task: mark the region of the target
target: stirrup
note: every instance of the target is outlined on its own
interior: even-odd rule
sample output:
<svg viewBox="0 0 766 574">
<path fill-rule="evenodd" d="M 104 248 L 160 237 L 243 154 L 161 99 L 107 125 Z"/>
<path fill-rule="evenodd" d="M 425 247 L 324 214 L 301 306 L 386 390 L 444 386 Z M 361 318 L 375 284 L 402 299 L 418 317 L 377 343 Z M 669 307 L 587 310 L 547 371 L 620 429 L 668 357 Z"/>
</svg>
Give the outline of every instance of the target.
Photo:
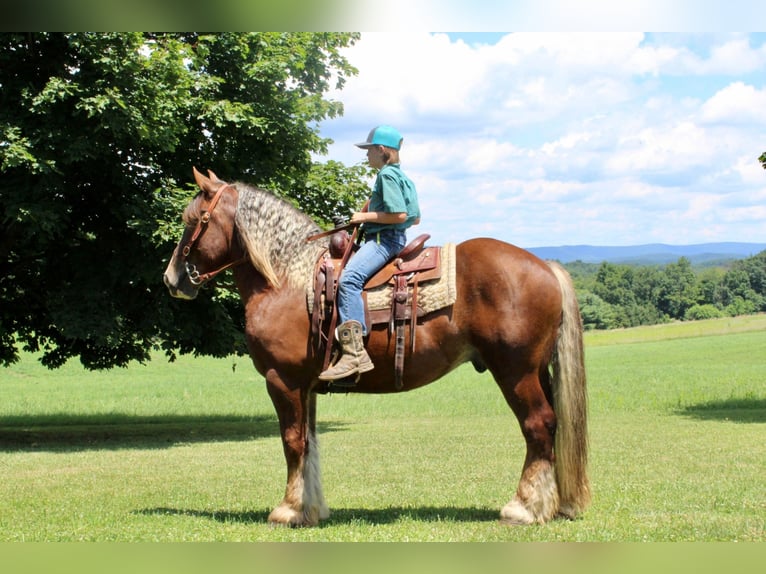
<svg viewBox="0 0 766 574">
<path fill-rule="evenodd" d="M 361 377 L 361 373 L 358 372 L 353 375 L 340 379 L 328 382 L 327 387 L 329 392 L 347 392 L 356 387 Z"/>
</svg>

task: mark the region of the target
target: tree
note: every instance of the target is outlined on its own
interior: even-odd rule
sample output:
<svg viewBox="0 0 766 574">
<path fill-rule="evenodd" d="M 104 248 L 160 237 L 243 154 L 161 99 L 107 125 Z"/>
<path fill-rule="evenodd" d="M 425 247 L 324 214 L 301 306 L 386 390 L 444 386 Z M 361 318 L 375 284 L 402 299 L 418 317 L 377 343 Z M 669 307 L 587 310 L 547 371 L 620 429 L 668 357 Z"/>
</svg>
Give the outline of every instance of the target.
<svg viewBox="0 0 766 574">
<path fill-rule="evenodd" d="M 692 269 L 690 259 L 682 257 L 675 263 L 668 264 L 664 269 L 661 275 L 658 291 L 657 307 L 660 312 L 673 319 L 683 319 L 686 311 L 697 303 L 698 291 L 696 275 Z"/>
<path fill-rule="evenodd" d="M 766 311 L 766 250 L 757 255 L 743 260 L 736 261 L 730 270 L 724 276 L 722 281 L 723 303 L 728 314 L 733 315 L 745 314 L 760 311 Z"/>
<path fill-rule="evenodd" d="M 719 318 L 723 316 L 723 314 L 718 308 L 711 304 L 695 304 L 685 311 L 684 320 L 691 321 Z"/>
<path fill-rule="evenodd" d="M 9 364 L 18 358 L 18 348 L 43 351 L 42 362 L 53 368 L 76 356 L 87 368 L 106 368 L 149 359 L 152 349 L 163 348 L 172 359 L 176 351 L 222 356 L 241 349 L 242 310 L 225 281 L 183 307 L 168 297 L 160 278 L 168 257 L 181 232 L 180 211 L 195 192 L 189 185 L 192 166 L 214 169 L 222 178 L 238 179 L 269 188 L 297 202 L 310 200 L 314 180 L 325 181 L 320 164 L 312 164 L 312 154 L 326 154 L 328 141 L 319 136 L 318 121 L 342 114 L 342 104 L 322 97 L 333 84 L 339 89 L 355 70 L 340 52 L 359 38 L 356 34 L 314 33 L 147 34 L 143 33 L 4 33 L 0 35 L 0 202 L 3 206 L 0 240 L 0 363 Z M 349 207 L 361 192 L 325 185 L 321 192 Z M 334 213 L 315 213 L 322 222 L 330 221 Z M 358 172 L 351 169 L 348 186 Z M 338 203 L 328 198 L 325 207 Z"/>
<path fill-rule="evenodd" d="M 596 275 L 596 283 L 593 289 L 594 294 L 612 307 L 609 322 L 609 327 L 629 327 L 656 322 L 658 319 L 656 311 L 652 305 L 640 301 L 636 295 L 636 279 L 638 268 L 626 265 L 619 265 L 603 261 Z"/>
<path fill-rule="evenodd" d="M 699 273 L 697 278 L 698 290 L 698 295 L 697 302 L 701 305 L 709 304 L 715 306 L 718 310 L 722 310 L 724 306 L 724 298 L 723 281 L 726 271 L 720 268 L 708 268 Z"/>
<path fill-rule="evenodd" d="M 759 158 L 759 160 L 764 168 L 765 170 L 766 168 L 766 152 L 764 152 Z"/>
<path fill-rule="evenodd" d="M 616 327 L 615 312 L 612 306 L 604 301 L 597 295 L 588 291 L 577 291 L 583 325 L 586 330 L 595 329 L 608 329 Z"/>
<path fill-rule="evenodd" d="M 628 266 L 610 263 L 605 261 L 601 265 L 596 276 L 596 284 L 594 288 L 595 294 L 608 303 L 617 306 L 628 306 L 635 303 L 635 297 L 632 290 L 633 286 L 633 279 L 634 269 Z"/>
<path fill-rule="evenodd" d="M 337 161 L 329 161 L 325 163 L 315 163 L 304 186 L 298 189 L 293 196 L 306 213 L 319 220 L 329 223 L 347 222 L 352 212 L 356 211 L 361 207 L 360 202 L 361 198 L 369 195 L 370 188 L 368 181 L 373 171 L 369 166 L 360 164 L 349 167 Z"/>
<path fill-rule="evenodd" d="M 752 291 L 762 298 L 766 298 L 766 251 L 762 251 L 754 256 L 735 262 L 733 269 L 740 269 L 744 270 L 748 277 L 748 282 Z"/>
</svg>

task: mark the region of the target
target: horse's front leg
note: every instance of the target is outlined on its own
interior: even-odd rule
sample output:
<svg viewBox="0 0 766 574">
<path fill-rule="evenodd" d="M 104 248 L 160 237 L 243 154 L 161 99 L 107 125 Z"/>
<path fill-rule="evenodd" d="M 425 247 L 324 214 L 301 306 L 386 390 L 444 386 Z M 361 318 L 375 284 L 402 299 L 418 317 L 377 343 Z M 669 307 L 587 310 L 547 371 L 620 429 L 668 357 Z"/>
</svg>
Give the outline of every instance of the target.
<svg viewBox="0 0 766 574">
<path fill-rule="evenodd" d="M 266 376 L 269 393 L 278 415 L 281 435 L 287 466 L 287 483 L 283 501 L 271 513 L 268 520 L 272 523 L 293 526 L 309 526 L 318 524 L 319 520 L 329 518 L 329 510 L 325 502 L 321 482 L 318 445 L 315 426 L 316 408 L 316 394 L 301 388 L 288 387 L 282 379 L 272 372 Z"/>
</svg>

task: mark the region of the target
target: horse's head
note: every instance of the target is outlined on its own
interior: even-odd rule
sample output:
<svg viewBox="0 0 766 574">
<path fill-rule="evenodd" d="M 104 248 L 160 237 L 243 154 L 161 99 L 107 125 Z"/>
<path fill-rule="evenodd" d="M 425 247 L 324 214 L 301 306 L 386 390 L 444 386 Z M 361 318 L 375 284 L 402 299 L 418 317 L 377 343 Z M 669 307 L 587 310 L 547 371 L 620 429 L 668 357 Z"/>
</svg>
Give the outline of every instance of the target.
<svg viewBox="0 0 766 574">
<path fill-rule="evenodd" d="M 209 178 L 194 169 L 194 177 L 201 190 L 185 209 L 183 217 L 186 228 L 180 241 L 174 251 L 163 278 L 172 296 L 183 299 L 194 299 L 197 295 L 200 287 L 220 272 L 241 262 L 243 257 L 243 252 L 236 239 L 235 224 L 235 214 L 238 198 L 238 193 L 235 187 L 220 180 L 209 170 Z"/>
</svg>

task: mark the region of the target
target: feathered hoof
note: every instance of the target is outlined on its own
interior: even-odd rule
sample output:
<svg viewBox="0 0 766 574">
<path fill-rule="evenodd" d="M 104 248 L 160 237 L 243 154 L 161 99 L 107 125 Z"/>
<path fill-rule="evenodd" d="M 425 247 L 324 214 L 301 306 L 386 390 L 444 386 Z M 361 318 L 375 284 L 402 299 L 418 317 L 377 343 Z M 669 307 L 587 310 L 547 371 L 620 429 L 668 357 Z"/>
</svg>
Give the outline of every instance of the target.
<svg viewBox="0 0 766 574">
<path fill-rule="evenodd" d="M 316 526 L 319 521 L 319 512 L 309 513 L 299 511 L 285 504 L 281 504 L 272 511 L 268 518 L 268 522 L 275 526 L 283 526 L 296 528 L 299 527 Z"/>
<path fill-rule="evenodd" d="M 575 507 L 567 504 L 561 504 L 558 510 L 557 517 L 562 519 L 573 520 L 577 519 L 579 512 Z"/>
<path fill-rule="evenodd" d="M 530 511 L 516 498 L 514 498 L 501 510 L 500 521 L 502 524 L 511 525 L 529 525 L 538 522 Z"/>
<path fill-rule="evenodd" d="M 306 509 L 302 511 L 297 510 L 285 503 L 283 503 L 271 512 L 268 518 L 268 522 L 274 526 L 299 527 L 308 527 L 318 525 L 319 521 L 329 518 L 330 514 L 329 509 L 325 504 L 318 508 Z"/>
</svg>

